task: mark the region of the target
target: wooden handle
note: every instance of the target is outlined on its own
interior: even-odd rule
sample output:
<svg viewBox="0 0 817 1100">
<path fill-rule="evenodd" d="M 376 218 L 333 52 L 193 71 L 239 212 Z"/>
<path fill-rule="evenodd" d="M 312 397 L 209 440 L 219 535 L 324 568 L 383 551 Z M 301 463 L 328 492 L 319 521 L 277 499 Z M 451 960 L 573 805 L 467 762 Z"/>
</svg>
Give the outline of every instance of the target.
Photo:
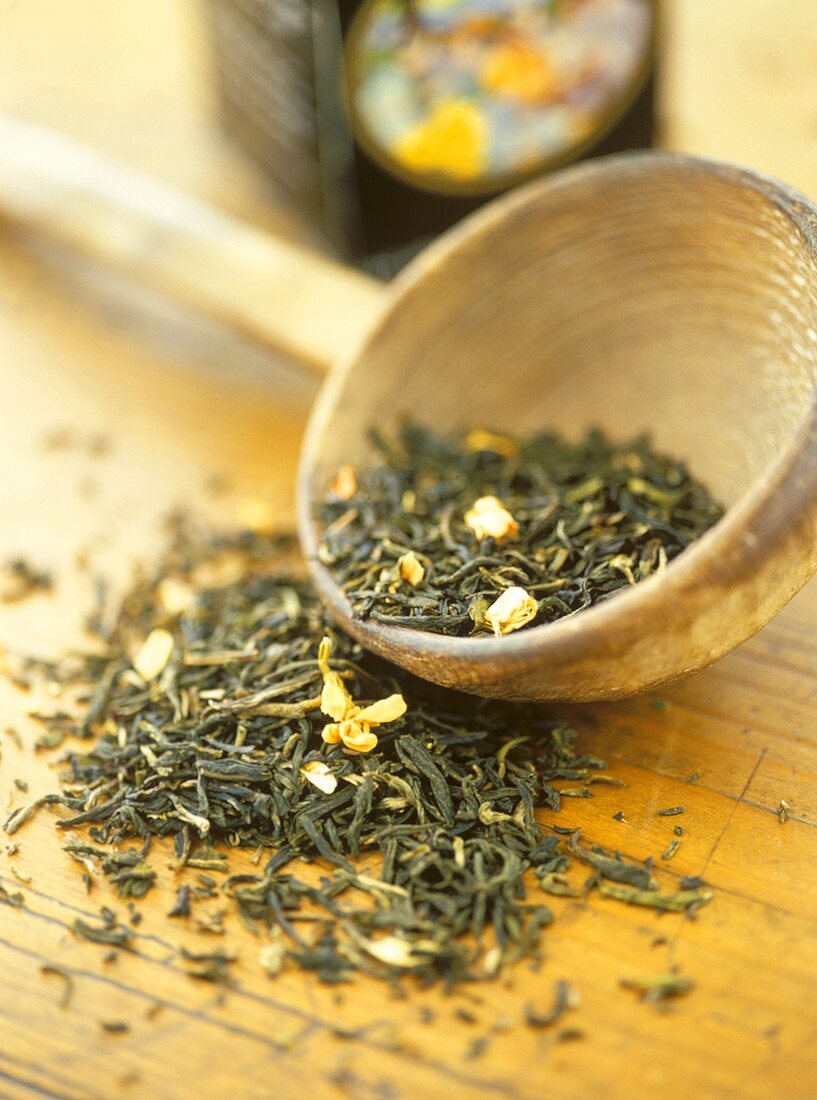
<svg viewBox="0 0 817 1100">
<path fill-rule="evenodd" d="M 375 280 L 292 244 L 274 238 L 45 129 L 0 114 L 0 216 L 42 232 L 64 244 L 178 298 L 315 369 L 324 370 L 355 345 L 379 311 L 383 289 Z"/>
</svg>

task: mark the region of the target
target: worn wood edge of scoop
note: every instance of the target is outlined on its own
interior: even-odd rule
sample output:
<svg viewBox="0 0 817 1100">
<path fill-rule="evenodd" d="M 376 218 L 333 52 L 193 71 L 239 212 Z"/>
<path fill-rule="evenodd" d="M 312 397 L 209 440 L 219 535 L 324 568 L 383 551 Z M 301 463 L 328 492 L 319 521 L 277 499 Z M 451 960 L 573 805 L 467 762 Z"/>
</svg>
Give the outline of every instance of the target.
<svg viewBox="0 0 817 1100">
<path fill-rule="evenodd" d="M 351 604 L 317 555 L 322 530 L 312 514 L 313 501 L 326 486 L 318 484 L 320 442 L 344 384 L 360 355 L 421 281 L 462 244 L 490 230 L 516 208 L 535 204 L 551 190 L 564 189 L 589 176 L 624 178 L 645 172 L 704 173 L 759 193 L 783 213 L 817 261 L 817 206 L 790 186 L 743 167 L 679 154 L 638 152 L 583 163 L 526 186 L 490 204 L 441 237 L 408 266 L 385 297 L 384 312 L 357 352 L 338 365 L 313 409 L 302 449 L 298 480 L 298 526 L 303 549 L 316 589 L 336 622 L 366 648 L 418 676 L 447 687 L 479 695 L 521 701 L 591 701 L 621 698 L 647 691 L 706 667 L 754 634 L 774 616 L 817 571 L 817 394 L 781 452 L 713 527 L 669 565 L 663 575 L 652 577 L 596 606 L 556 621 L 500 638 L 451 637 L 355 617 Z"/>
</svg>

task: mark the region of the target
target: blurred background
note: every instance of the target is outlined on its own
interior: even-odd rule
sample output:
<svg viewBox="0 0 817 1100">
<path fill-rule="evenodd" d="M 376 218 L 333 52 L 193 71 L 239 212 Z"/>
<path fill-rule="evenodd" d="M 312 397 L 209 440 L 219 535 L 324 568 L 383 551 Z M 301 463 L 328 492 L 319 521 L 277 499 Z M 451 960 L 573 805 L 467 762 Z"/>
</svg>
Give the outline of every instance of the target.
<svg viewBox="0 0 817 1100">
<path fill-rule="evenodd" d="M 148 0 L 137 4 L 113 4 L 98 0 L 6 0 L 0 7 L 0 109 L 52 127 L 260 225 L 361 257 L 440 227 L 471 205 L 466 198 L 442 200 L 443 211 L 424 211 L 415 230 L 404 224 L 428 199 L 428 189 L 410 189 L 396 196 L 373 190 L 363 196 L 366 218 L 374 205 L 380 217 L 403 223 L 391 241 L 376 227 L 368 243 L 349 222 L 359 218 L 360 197 L 343 172 L 349 155 L 331 59 L 339 52 L 335 36 L 349 37 L 357 13 L 356 43 L 345 45 L 359 87 L 367 74 L 361 58 L 376 42 L 378 3 L 340 0 Z M 658 5 L 654 134 L 659 145 L 744 162 L 781 177 L 811 194 L 817 193 L 817 28 L 810 5 L 768 0 L 666 0 Z M 504 10 L 500 0 L 419 0 L 422 15 L 436 33 L 481 17 L 483 36 L 490 13 Z M 490 78 L 495 87 L 514 79 L 530 102 L 543 81 L 522 55 L 503 68 L 498 49 L 492 47 Z M 616 22 L 618 6 L 652 8 L 648 0 L 584 0 L 556 7 L 598 10 L 596 22 Z M 390 86 L 383 92 L 387 122 L 405 108 L 392 66 Z M 383 135 L 357 113 L 356 131 L 371 151 Z M 643 143 L 650 106 L 641 105 L 628 145 Z M 596 40 L 597 55 L 605 49 L 608 68 L 616 65 L 614 33 Z M 422 69 L 421 51 L 415 42 L 406 64 Z M 547 161 L 543 145 L 531 155 Z M 319 146 L 323 179 L 315 165 Z M 400 214 L 382 208 L 402 204 Z M 517 43 L 528 32 L 517 26 Z M 642 44 L 631 46 L 641 61 Z"/>
<path fill-rule="evenodd" d="M 318 382 L 239 334 L 23 232 L 5 226 L 0 248 L 0 461 L 14 472 L 0 487 L 7 552 L 33 552 L 57 569 L 91 547 L 101 568 L 125 576 L 129 559 L 153 545 L 158 521 L 173 507 L 193 505 L 226 520 L 291 523 L 298 442 Z M 413 208 L 422 210 L 435 186 L 389 194 L 385 203 L 349 183 L 350 145 L 332 61 L 332 34 L 354 38 L 355 17 L 381 0 L 208 0 L 140 0 L 139 4 L 89 0 L 0 0 L 0 111 L 47 127 L 271 232 L 371 264 L 378 247 L 343 240 L 326 209 L 335 201 L 387 214 L 398 231 Z M 449 35 L 462 9 L 483 14 L 475 48 L 466 34 L 457 41 L 467 61 L 476 57 L 492 88 L 510 86 L 532 109 L 593 87 L 593 71 L 630 57 L 632 79 L 623 71 L 623 118 L 665 147 L 745 162 L 817 196 L 817 30 L 811 5 L 766 0 L 666 0 L 658 5 L 657 48 L 620 53 L 603 35 L 592 64 L 555 75 L 530 56 L 531 28 L 521 24 L 510 42 L 490 26 L 490 13 L 501 0 L 420 0 L 424 12 Z M 442 142 L 404 141 L 403 160 L 449 167 L 467 192 L 468 176 L 486 169 L 468 156 L 461 115 Z M 440 199 L 427 221 L 391 241 L 398 251 L 474 198 L 468 194 Z M 561 12 L 639 9 L 649 0 L 559 0 Z M 67 580 L 60 591 L 62 622 L 73 623 L 86 589 Z M 56 646 L 56 625 L 35 614 L 28 625 L 33 649 Z M 315 181 L 314 142 L 337 174 Z M 111 441 L 104 464 L 82 442 L 101 436 Z M 409 41 L 408 64 L 423 67 L 427 55 Z M 535 174 L 548 158 L 540 144 L 527 166 Z M 617 126 L 608 127 L 603 95 L 599 115 L 612 141 Z M 484 137 L 489 102 L 475 127 Z M 466 114 L 466 133 L 474 134 L 474 116 Z"/>
</svg>

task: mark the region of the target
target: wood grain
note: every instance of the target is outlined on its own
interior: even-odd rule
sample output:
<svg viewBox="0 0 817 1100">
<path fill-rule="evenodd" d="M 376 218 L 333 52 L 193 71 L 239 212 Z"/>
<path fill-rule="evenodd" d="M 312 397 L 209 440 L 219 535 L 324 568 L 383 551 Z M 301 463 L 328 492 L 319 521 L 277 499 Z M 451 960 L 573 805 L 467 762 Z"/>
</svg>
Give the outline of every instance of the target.
<svg viewBox="0 0 817 1100">
<path fill-rule="evenodd" d="M 43 813 L 18 834 L 19 853 L 0 853 L 0 882 L 25 894 L 23 910 L 0 906 L 0 1094 L 13 1098 L 294 1096 L 361 1097 L 632 1097 L 654 1092 L 671 1097 L 811 1097 L 817 1070 L 814 986 L 817 901 L 813 871 L 817 849 L 817 589 L 812 583 L 757 637 L 709 670 L 667 691 L 668 709 L 656 709 L 652 698 L 575 709 L 584 748 L 604 755 L 627 789 L 595 788 L 593 799 L 567 804 L 560 820 L 582 825 L 588 838 L 637 856 L 661 852 L 676 820 L 655 817 L 656 807 L 684 803 L 686 837 L 661 879 L 702 873 L 717 896 L 696 922 L 625 908 L 604 899 L 558 905 L 542 972 L 519 971 L 511 986 L 483 987 L 450 999 L 434 991 L 402 1002 L 371 982 L 335 994 L 296 974 L 271 983 L 256 966 L 257 942 L 233 931 L 226 942 L 240 952 L 237 987 L 225 997 L 180 973 L 176 950 L 181 943 L 206 949 L 215 941 L 167 921 L 174 879 L 160 857 L 161 887 L 147 898 L 134 952 L 103 965 L 100 951 L 65 930 L 79 912 L 93 914 L 111 895 L 101 886 L 87 897 L 76 865 L 59 848 L 50 815 Z M 81 640 L 80 621 L 93 602 L 91 576 L 73 566 L 77 550 L 90 550 L 93 566 L 122 584 L 136 558 L 151 555 L 161 543 L 161 517 L 180 502 L 218 521 L 231 522 L 247 497 L 264 501 L 283 524 L 291 521 L 297 443 L 312 390 L 252 348 L 118 282 L 5 238 L 0 243 L 0 515 L 0 554 L 25 553 L 58 573 L 56 594 L 0 608 L 0 644 L 52 655 Z M 54 125 L 270 228 L 281 229 L 281 207 L 265 205 L 259 181 L 224 149 L 206 122 L 193 5 L 155 0 L 137 6 L 33 0 L 0 11 L 0 99 L 4 107 Z M 679 4 L 687 60 L 678 62 L 700 82 L 694 121 L 704 151 L 752 161 L 752 144 L 774 153 L 773 83 L 752 131 L 753 104 L 729 92 L 738 121 L 727 130 L 711 80 L 713 32 L 730 33 L 741 49 L 723 51 L 730 90 L 756 87 L 745 47 L 782 50 L 787 60 L 813 56 L 814 36 L 794 7 L 753 2 L 750 25 L 744 0 Z M 0 800 L 16 805 L 54 785 L 51 760 L 30 747 L 40 730 L 24 711 L 60 701 L 23 696 L 1 684 L 2 723 L 21 730 L 23 753 L 0 731 Z M 584 1002 L 568 1021 L 587 1033 L 568 1044 L 518 1025 L 525 1002 L 548 1003 L 554 979 L 567 976 L 580 988 Z M 658 1013 L 617 988 L 620 977 L 656 971 L 676 961 L 699 985 L 671 1014 Z M 801 119 L 813 108 L 804 65 L 801 101 L 793 74 L 780 101 Z M 43 961 L 70 968 L 76 985 L 70 1010 L 58 1008 L 61 979 L 40 973 Z M 506 1014 L 517 1024 L 495 1035 L 482 1059 L 465 1059 L 470 1042 Z M 817 192 L 806 145 L 798 174 L 772 162 L 761 165 Z M 60 426 L 73 429 L 74 445 L 46 450 L 42 438 Z M 113 439 L 108 457 L 88 454 L 87 437 L 102 431 Z M 132 1032 L 119 1036 L 103 1033 L 100 1020 L 132 1019 Z M 231 491 L 213 497 L 205 482 L 219 472 L 233 482 Z M 355 1043 L 334 1036 L 337 1023 L 367 1028 Z M 792 805 L 792 819 L 782 826 L 774 813 L 782 796 Z M 454 1014 L 462 1004 L 481 1021 L 469 1026 Z M 421 1004 L 438 1012 L 433 1026 L 420 1022 Z M 13 877 L 11 863 L 33 877 L 29 887 Z M 29 796 L 13 788 L 14 777 L 30 781 Z M 165 1006 L 153 1020 L 144 1014 L 157 1000 Z M 620 808 L 630 824 L 611 820 Z"/>
</svg>

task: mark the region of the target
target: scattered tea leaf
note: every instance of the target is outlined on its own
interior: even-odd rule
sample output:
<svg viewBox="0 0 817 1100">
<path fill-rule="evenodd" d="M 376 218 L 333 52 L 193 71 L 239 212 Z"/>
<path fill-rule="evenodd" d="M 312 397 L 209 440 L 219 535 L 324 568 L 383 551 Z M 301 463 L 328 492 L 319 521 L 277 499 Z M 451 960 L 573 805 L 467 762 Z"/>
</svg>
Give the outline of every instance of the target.
<svg viewBox="0 0 817 1100">
<path fill-rule="evenodd" d="M 89 924 L 81 918 L 76 918 L 72 925 L 73 932 L 83 938 L 95 943 L 122 948 L 129 948 L 131 940 L 131 934 L 127 928 L 117 923 L 115 919 L 108 916 L 102 926 L 97 927 Z"/>
<path fill-rule="evenodd" d="M 694 982 L 689 978 L 681 975 L 673 971 L 664 974 L 625 978 L 620 981 L 621 987 L 640 993 L 641 999 L 651 1002 L 660 1002 L 687 995 L 694 987 Z"/>
<path fill-rule="evenodd" d="M 646 890 L 650 888 L 652 881 L 650 872 L 646 867 L 635 864 L 628 863 L 618 858 L 609 857 L 600 850 L 590 850 L 581 848 L 578 843 L 578 835 L 574 833 L 569 844 L 569 851 L 578 858 L 594 867 L 603 877 L 618 883 L 625 883 L 642 890 Z"/>
<path fill-rule="evenodd" d="M 526 1006 L 524 1016 L 525 1022 L 529 1027 L 539 1029 L 550 1027 L 559 1020 L 571 1005 L 575 996 L 569 983 L 563 979 L 555 984 L 554 1001 L 552 1007 L 544 1011 L 536 1009 L 530 1002 Z"/>
<path fill-rule="evenodd" d="M 0 883 L 0 904 L 4 904 L 14 908 L 22 908 L 25 902 L 25 898 L 22 892 L 18 891 L 14 892 L 10 892 Z"/>
<path fill-rule="evenodd" d="M 215 899 L 226 898 L 248 930 L 264 938 L 259 964 L 271 974 L 296 966 L 335 986 L 361 973 L 384 980 L 444 984 L 495 978 L 521 959 L 540 960 L 543 932 L 552 918 L 548 906 L 525 898 L 526 874 L 532 870 L 546 892 L 578 897 L 603 877 L 641 896 L 666 898 L 652 887 L 650 865 L 636 865 L 599 849 L 583 849 L 575 830 L 548 821 L 559 810 L 561 783 L 578 783 L 584 798 L 594 782 L 610 783 L 602 762 L 577 752 L 569 725 L 538 708 L 453 695 L 388 668 L 334 629 L 313 588 L 284 570 L 293 542 L 281 536 L 202 534 L 179 522 L 170 551 L 154 571 L 139 578 L 116 615 L 107 615 L 102 653 L 76 658 L 61 676 L 86 699 L 85 713 L 60 715 L 60 728 L 87 741 L 65 753 L 61 794 L 46 797 L 65 809 L 59 828 L 87 830 L 66 845 L 88 876 L 99 870 L 128 899 L 132 924 L 141 915 L 131 904 L 156 881 L 148 856 L 152 837 L 173 842 L 175 870 L 188 872 L 170 913 L 195 916 L 202 931 L 218 934 L 226 927 L 225 910 Z M 155 630 L 166 630 L 174 645 L 160 672 L 146 681 L 129 665 L 135 640 L 149 638 Z M 323 740 L 327 720 L 378 723 L 378 741 L 365 753 Z M 127 948 L 132 934 L 109 912 L 98 925 L 77 921 L 76 934 L 114 948 Z M 233 955 L 181 953 L 186 970 L 204 981 L 227 982 Z M 159 586 L 171 576 L 191 595 L 170 616 Z M 591 884 L 572 887 L 565 873 L 573 857 L 592 866 Z M 228 851 L 239 846 L 254 852 L 247 872 L 229 874 Z M 301 875 L 301 862 L 321 861 L 321 878 Z M 35 809 L 27 806 L 10 818 L 11 832 Z M 332 776 L 336 783 L 317 786 L 309 776 Z M 208 660 L 183 661 L 184 653 L 206 655 Z M 199 913 L 202 898 L 216 903 Z"/>
<path fill-rule="evenodd" d="M 174 904 L 168 913 L 168 917 L 173 918 L 179 917 L 184 918 L 189 917 L 191 911 L 190 906 L 191 888 L 189 884 L 183 884 L 178 887 Z"/>
<path fill-rule="evenodd" d="M 62 803 L 63 799 L 60 795 L 52 794 L 47 794 L 12 812 L 4 824 L 4 829 L 7 834 L 12 835 L 33 816 L 35 812 L 45 805 Z"/>
<path fill-rule="evenodd" d="M 186 966 L 186 971 L 190 976 L 200 980 L 221 984 L 227 983 L 230 978 L 230 967 L 236 959 L 235 955 L 220 951 L 209 953 L 193 953 L 182 947 L 180 954 Z"/>
<path fill-rule="evenodd" d="M 63 988 L 58 1003 L 60 1008 L 67 1008 L 70 1004 L 73 993 L 73 979 L 70 972 L 56 964 L 43 964 L 40 968 L 42 974 L 47 975 L 57 975 L 63 982 Z"/>
<path fill-rule="evenodd" d="M 656 890 L 641 889 L 620 883 L 599 884 L 598 890 L 601 894 L 630 904 L 642 906 L 664 911 L 679 912 L 699 907 L 710 901 L 713 895 L 695 890 L 682 890 L 672 893 L 666 893 Z"/>
</svg>

